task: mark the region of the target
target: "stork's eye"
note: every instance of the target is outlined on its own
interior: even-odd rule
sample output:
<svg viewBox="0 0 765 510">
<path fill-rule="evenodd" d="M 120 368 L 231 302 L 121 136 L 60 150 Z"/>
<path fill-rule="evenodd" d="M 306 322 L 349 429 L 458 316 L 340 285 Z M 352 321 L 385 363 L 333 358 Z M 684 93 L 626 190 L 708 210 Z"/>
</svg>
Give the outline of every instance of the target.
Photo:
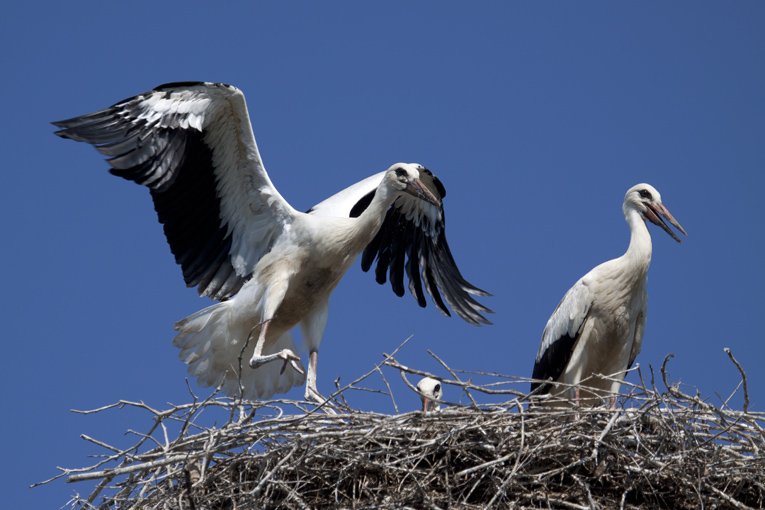
<svg viewBox="0 0 765 510">
<path fill-rule="evenodd" d="M 437 394 L 441 391 L 441 386 L 440 384 L 436 384 L 436 386 L 434 388 L 434 393 Z"/>
<path fill-rule="evenodd" d="M 648 199 L 652 199 L 652 195 L 651 194 L 648 190 L 642 189 L 638 192 L 641 197 L 641 198 Z"/>
<path fill-rule="evenodd" d="M 407 173 L 405 169 L 401 168 L 397 168 L 395 172 L 397 177 L 401 178 L 405 178 L 407 177 Z"/>
</svg>

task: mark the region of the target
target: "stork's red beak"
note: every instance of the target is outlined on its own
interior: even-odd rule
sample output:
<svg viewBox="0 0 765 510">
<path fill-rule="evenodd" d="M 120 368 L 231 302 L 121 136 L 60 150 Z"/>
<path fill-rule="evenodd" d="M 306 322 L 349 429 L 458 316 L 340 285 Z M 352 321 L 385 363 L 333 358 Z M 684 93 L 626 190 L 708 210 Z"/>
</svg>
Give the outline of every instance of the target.
<svg viewBox="0 0 765 510">
<path fill-rule="evenodd" d="M 441 207 L 441 202 L 424 184 L 420 179 L 415 179 L 408 183 L 405 189 L 406 192 L 437 207 Z"/>
<path fill-rule="evenodd" d="M 423 406 L 422 411 L 428 413 L 426 412 L 431 412 L 437 410 L 439 404 L 434 400 L 423 396 L 422 398 Z"/>
<path fill-rule="evenodd" d="M 656 203 L 654 204 L 647 204 L 647 209 L 645 215 L 651 222 L 659 226 L 675 239 L 679 243 L 683 243 L 677 236 L 667 225 L 660 216 L 665 218 L 674 226 L 687 236 L 686 232 L 683 228 L 674 218 L 662 203 Z"/>
</svg>

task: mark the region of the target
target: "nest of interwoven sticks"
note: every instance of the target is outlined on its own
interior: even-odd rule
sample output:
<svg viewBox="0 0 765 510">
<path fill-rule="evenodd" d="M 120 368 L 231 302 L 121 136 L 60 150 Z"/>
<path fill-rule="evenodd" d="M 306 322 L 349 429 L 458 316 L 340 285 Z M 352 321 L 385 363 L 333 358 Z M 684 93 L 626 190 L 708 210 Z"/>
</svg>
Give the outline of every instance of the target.
<svg viewBox="0 0 765 510">
<path fill-rule="evenodd" d="M 87 413 L 130 406 L 147 410 L 153 425 L 125 450 L 82 436 L 107 451 L 96 465 L 80 469 L 65 469 L 55 478 L 66 477 L 67 481 L 94 480 L 99 482 L 89 497 L 76 496 L 70 503 L 72 508 L 134 509 L 475 508 L 550 508 L 573 509 L 612 508 L 762 508 L 765 503 L 765 413 L 749 411 L 745 372 L 740 368 L 745 394 L 744 410 L 733 410 L 724 402 L 716 406 L 667 382 L 666 359 L 660 372 L 665 386 L 661 391 L 651 384 L 625 385 L 615 408 L 562 408 L 552 412 L 530 404 L 530 397 L 507 386 L 509 380 L 528 389 L 528 380 L 497 376 L 497 382 L 481 386 L 464 381 L 450 368 L 453 379 L 441 379 L 442 384 L 461 387 L 470 399 L 470 405 L 451 405 L 437 412 L 388 415 L 351 410 L 344 395 L 384 365 L 398 371 L 412 390 L 407 376 L 429 375 L 401 365 L 390 356 L 364 377 L 337 391 L 331 403 L 320 409 L 301 401 L 244 402 L 217 396 L 158 412 L 142 403 L 123 402 Z M 227 417 L 224 425 L 211 428 L 199 425 L 203 413 Z M 500 404 L 477 404 L 474 395 L 507 399 Z"/>
</svg>

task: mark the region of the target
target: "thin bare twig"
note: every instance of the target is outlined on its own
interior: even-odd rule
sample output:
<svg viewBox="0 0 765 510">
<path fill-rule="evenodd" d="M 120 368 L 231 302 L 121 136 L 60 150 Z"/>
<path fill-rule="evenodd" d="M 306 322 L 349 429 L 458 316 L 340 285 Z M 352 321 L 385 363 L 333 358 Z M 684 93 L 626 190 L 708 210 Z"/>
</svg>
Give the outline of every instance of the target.
<svg viewBox="0 0 765 510">
<path fill-rule="evenodd" d="M 745 413 L 748 412 L 749 400 L 749 396 L 747 384 L 747 376 L 739 362 L 736 359 L 729 348 L 724 348 L 724 352 L 726 352 L 731 360 L 737 367 L 742 377 L 744 393 L 744 400 L 743 409 Z"/>
</svg>

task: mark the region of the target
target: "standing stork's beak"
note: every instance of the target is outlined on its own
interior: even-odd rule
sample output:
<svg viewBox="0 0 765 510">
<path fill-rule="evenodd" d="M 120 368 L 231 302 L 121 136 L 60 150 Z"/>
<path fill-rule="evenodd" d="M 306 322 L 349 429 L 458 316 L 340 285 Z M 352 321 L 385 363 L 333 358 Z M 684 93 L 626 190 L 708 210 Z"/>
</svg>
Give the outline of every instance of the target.
<svg viewBox="0 0 765 510">
<path fill-rule="evenodd" d="M 408 183 L 405 189 L 406 192 L 415 197 L 425 201 L 437 207 L 441 207 L 441 200 L 436 197 L 434 193 L 430 191 L 420 179 L 414 179 Z"/>
<path fill-rule="evenodd" d="M 677 236 L 667 225 L 660 216 L 665 218 L 674 226 L 687 236 L 686 232 L 683 228 L 674 218 L 662 203 L 659 202 L 647 204 L 647 209 L 645 215 L 651 222 L 659 226 L 675 239 L 679 243 L 683 243 Z"/>
</svg>

